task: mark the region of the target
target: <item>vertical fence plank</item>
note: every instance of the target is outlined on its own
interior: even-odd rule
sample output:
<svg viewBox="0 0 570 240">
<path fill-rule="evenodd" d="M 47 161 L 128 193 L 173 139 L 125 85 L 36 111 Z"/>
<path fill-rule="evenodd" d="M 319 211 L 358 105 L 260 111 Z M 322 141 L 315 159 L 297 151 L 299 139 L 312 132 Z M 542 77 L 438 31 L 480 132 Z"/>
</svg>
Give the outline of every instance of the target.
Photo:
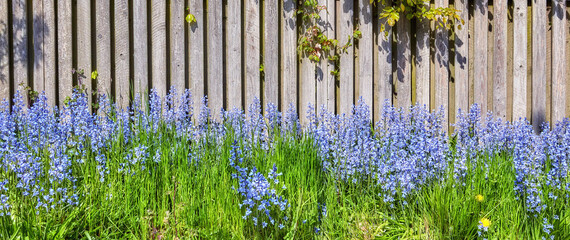
<svg viewBox="0 0 570 240">
<path fill-rule="evenodd" d="M 127 0 L 114 0 L 114 37 L 115 43 L 114 47 L 115 65 L 115 77 L 114 81 L 115 85 L 115 94 L 114 98 L 118 107 L 125 108 L 129 106 L 130 92 L 129 86 L 130 76 L 129 72 L 130 67 L 129 33 L 129 8 Z"/>
<path fill-rule="evenodd" d="M 9 101 L 10 97 L 10 93 L 9 89 L 10 85 L 9 80 L 10 76 L 9 67 L 9 50 L 8 33 L 9 29 L 8 22 L 8 1 L 0 1 L 0 101 L 6 100 Z"/>
<path fill-rule="evenodd" d="M 45 92 L 47 99 L 48 104 L 51 106 L 55 106 L 57 101 L 56 82 L 57 72 L 55 64 L 56 64 L 56 51 L 55 44 L 56 40 L 55 38 L 56 34 L 55 33 L 57 30 L 55 26 L 55 0 L 43 0 L 43 11 L 45 24 L 44 29 L 43 37 L 44 45 L 43 43 L 44 66 L 44 78 Z"/>
<path fill-rule="evenodd" d="M 73 87 L 72 58 L 73 51 L 72 50 L 72 10 L 71 1 L 58 1 L 57 11 L 58 21 L 57 29 L 58 43 L 58 90 L 60 106 L 63 103 L 66 97 L 71 96 Z"/>
<path fill-rule="evenodd" d="M 133 0 L 133 44 L 134 86 L 135 97 L 138 96 L 143 104 L 148 97 L 149 64 L 148 41 L 148 25 L 147 2 L 144 0 Z"/>
<path fill-rule="evenodd" d="M 370 0 L 359 0 L 359 28 L 362 34 L 362 38 L 358 41 L 359 53 L 358 51 L 359 63 L 359 93 L 363 98 L 364 102 L 368 107 L 372 107 L 373 101 L 373 43 L 372 12 L 372 8 Z"/>
<path fill-rule="evenodd" d="M 340 114 L 350 114 L 354 98 L 354 50 L 352 46 L 346 47 L 346 52 L 340 54 Z M 344 44 L 349 40 L 349 36 L 352 36 L 353 32 L 353 9 L 354 5 L 353 0 L 347 0 L 340 3 L 342 4 L 338 10 L 339 25 L 338 28 L 338 37 L 339 43 Z"/>
<path fill-rule="evenodd" d="M 207 39 L 207 93 L 209 102 L 209 106 L 212 110 L 213 116 L 216 120 L 219 116 L 220 110 L 223 106 L 223 59 L 222 16 L 222 1 L 207 1 L 207 30 L 208 34 Z M 257 67 L 256 70 L 259 75 L 259 69 Z M 259 56 L 259 52 L 257 52 L 257 56 Z"/>
<path fill-rule="evenodd" d="M 430 21 L 426 19 L 416 20 L 416 55 L 415 59 L 416 69 L 416 100 L 418 104 L 425 105 L 430 110 Z M 429 3 L 424 3 L 426 10 L 430 8 Z"/>
<path fill-rule="evenodd" d="M 454 111 L 456 112 L 460 109 L 464 113 L 468 110 L 469 100 L 469 55 L 469 11 L 468 7 L 469 5 L 468 0 L 455 0 L 455 8 L 460 11 L 459 14 L 464 23 L 464 25 L 456 24 L 455 29 L 455 101 L 455 107 Z M 455 122 L 456 124 L 458 115 L 457 114 Z"/>
<path fill-rule="evenodd" d="M 532 71 L 532 126 L 537 133 L 540 129 L 540 125 L 546 120 L 546 43 L 546 36 L 547 30 L 546 26 L 547 22 L 546 7 L 546 0 L 533 0 L 532 11 Z"/>
<path fill-rule="evenodd" d="M 397 79 L 396 90 L 397 88 L 396 96 L 397 106 L 406 109 L 408 109 L 411 103 L 411 55 L 410 24 L 410 20 L 406 18 L 405 14 L 401 13 L 399 19 L 397 23 L 397 34 L 396 32 L 397 40 Z"/>
<path fill-rule="evenodd" d="M 282 55 L 281 64 L 282 62 L 281 71 L 281 82 L 282 90 L 281 94 L 282 98 L 281 105 L 281 111 L 285 112 L 288 108 L 290 104 L 297 105 L 297 51 L 296 47 L 297 39 L 297 25 L 295 19 L 296 0 L 284 0 L 282 4 L 282 15 L 283 17 L 281 23 L 282 38 L 281 51 Z"/>
<path fill-rule="evenodd" d="M 304 125 L 308 122 L 307 116 L 308 105 L 310 104 L 314 106 L 316 103 L 316 98 L 315 65 L 308 57 L 308 54 L 304 53 L 300 61 L 299 80 L 299 115 L 300 122 Z"/>
<path fill-rule="evenodd" d="M 316 85 L 317 91 L 316 89 L 317 98 L 316 102 L 317 112 L 324 104 L 326 111 L 333 113 L 335 112 L 335 76 L 330 72 L 335 69 L 334 62 L 328 59 L 328 53 L 323 53 L 321 60 L 317 65 L 316 73 L 317 79 Z M 323 29 L 323 33 L 328 39 L 335 39 L 335 21 L 336 19 L 335 14 L 336 4 L 334 0 L 319 0 L 319 6 L 323 6 L 327 8 L 319 13 L 321 19 L 319 22 L 319 26 Z M 330 54 L 335 54 L 332 51 Z"/>
<path fill-rule="evenodd" d="M 189 26 L 188 39 L 189 37 L 189 64 L 188 68 L 190 73 L 190 87 L 193 97 L 193 108 L 195 113 L 199 111 L 199 107 L 205 92 L 205 88 L 204 84 L 206 80 L 205 77 L 204 55 L 205 49 L 204 40 L 204 29 L 205 25 L 204 10 L 204 4 L 203 0 L 190 0 L 190 4 L 189 9 L 190 13 L 194 15 L 197 21 Z M 193 117 L 197 117 L 196 113 Z"/>
<path fill-rule="evenodd" d="M 526 118 L 527 114 L 527 93 L 526 95 L 527 87 L 527 0 L 514 0 L 513 26 L 514 30 L 513 43 L 513 121 Z"/>
<path fill-rule="evenodd" d="M 494 41 L 493 64 L 493 108 L 494 116 L 505 120 L 507 115 L 507 60 L 507 15 L 508 11 L 507 4 L 507 0 L 496 0 L 494 3 Z"/>
<path fill-rule="evenodd" d="M 45 90 L 44 81 L 44 60 L 42 51 L 43 49 L 43 34 L 44 30 L 43 9 L 43 2 L 40 0 L 35 0 L 32 2 L 33 28 L 33 66 L 33 90 L 40 93 Z"/>
<path fill-rule="evenodd" d="M 152 88 L 154 88 L 159 96 L 164 97 L 167 91 L 167 65 L 166 32 L 166 1 L 162 0 L 151 0 L 151 44 L 152 48 L 151 53 L 152 58 L 151 63 L 151 74 Z"/>
<path fill-rule="evenodd" d="M 554 0 L 552 3 L 552 67 L 552 115 L 551 120 L 553 124 L 557 121 L 561 121 L 565 116 L 566 104 L 565 105 L 566 81 L 566 59 L 565 55 L 566 45 L 566 31 L 567 33 L 566 24 L 566 0 Z"/>
<path fill-rule="evenodd" d="M 260 70 L 259 72 L 260 64 L 260 26 L 259 5 L 260 1 L 256 0 L 246 0 L 245 5 L 245 77 L 246 83 L 245 83 L 246 109 L 250 106 L 254 97 L 260 98 Z"/>
<path fill-rule="evenodd" d="M 25 100 L 28 97 L 24 89 L 27 85 L 28 77 L 28 46 L 27 23 L 26 12 L 28 7 L 26 0 L 12 0 L 12 22 L 13 64 L 13 70 L 15 74 L 13 74 L 14 83 L 14 87 L 20 91 Z"/>
<path fill-rule="evenodd" d="M 449 106 L 449 91 L 448 93 L 449 85 L 449 45 L 448 30 L 443 26 L 439 26 L 436 28 L 435 45 L 435 57 L 434 61 L 435 67 L 434 71 L 435 79 L 435 108 L 439 108 L 442 107 L 444 112 L 444 118 L 442 124 L 444 130 L 448 130 L 449 114 L 448 108 Z M 435 0 L 435 6 L 436 8 L 448 6 L 448 0 Z"/>
<path fill-rule="evenodd" d="M 178 94 L 182 94 L 185 89 L 185 62 L 184 57 L 185 51 L 184 40 L 185 42 L 184 29 L 185 18 L 184 13 L 185 7 L 184 0 L 170 0 L 170 33 L 169 37 L 170 49 L 170 57 L 169 61 L 170 71 L 170 85 L 175 88 Z"/>
<path fill-rule="evenodd" d="M 228 74 L 226 78 L 227 90 L 226 103 L 228 110 L 235 108 L 242 108 L 242 40 L 241 19 L 242 15 L 241 12 L 242 8 L 241 1 L 227 1 L 227 7 L 228 15 L 227 13 L 226 38 L 226 57 L 231 60 L 226 62 L 226 68 Z"/>
<path fill-rule="evenodd" d="M 110 20 L 110 5 L 109 0 L 102 0 L 100 1 L 96 1 L 96 20 L 96 69 L 98 73 L 97 82 L 97 92 L 100 94 L 111 94 L 111 59 Z"/>
<path fill-rule="evenodd" d="M 487 61 L 487 52 L 488 14 L 488 0 L 475 0 L 474 19 L 474 35 L 475 39 L 474 46 L 474 102 L 479 105 L 482 113 L 486 114 L 487 110 Z"/>
<path fill-rule="evenodd" d="M 279 107 L 278 97 L 279 77 L 278 71 L 279 71 L 279 26 L 278 1 L 265 1 L 264 6 L 264 54 L 263 52 L 264 76 L 264 104 L 272 103 Z"/>
<path fill-rule="evenodd" d="M 375 86 L 375 94 L 377 97 L 374 106 L 374 116 L 375 122 L 380 120 L 381 110 L 385 101 L 388 101 L 391 105 L 392 101 L 393 77 L 392 70 L 392 40 L 393 36 L 391 27 L 387 23 L 385 18 L 379 19 L 378 24 L 379 31 L 377 39 L 378 51 L 377 55 L 378 61 L 378 82 Z M 378 12 L 382 11 L 385 7 L 391 5 L 391 1 L 387 0 L 383 6 L 380 2 L 378 6 Z M 380 31 L 382 26 L 384 26 L 384 32 Z"/>
<path fill-rule="evenodd" d="M 82 85 L 86 89 L 89 107 L 91 109 L 91 73 L 92 69 L 91 64 L 91 56 L 92 58 L 91 49 L 91 5 L 90 0 L 78 0 L 77 3 L 77 50 L 77 62 L 75 68 L 79 71 L 83 71 L 83 75 L 78 75 L 78 84 Z"/>
</svg>

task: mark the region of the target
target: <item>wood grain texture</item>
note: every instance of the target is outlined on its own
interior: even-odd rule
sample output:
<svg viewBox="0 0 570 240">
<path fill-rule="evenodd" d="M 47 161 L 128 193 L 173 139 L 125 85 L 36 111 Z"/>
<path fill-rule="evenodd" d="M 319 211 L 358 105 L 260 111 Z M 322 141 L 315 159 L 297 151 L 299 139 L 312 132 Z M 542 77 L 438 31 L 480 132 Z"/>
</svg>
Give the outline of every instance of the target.
<svg viewBox="0 0 570 240">
<path fill-rule="evenodd" d="M 205 56 L 204 52 L 205 46 L 205 35 L 204 31 L 205 27 L 204 8 L 203 0 L 190 0 L 189 5 L 189 11 L 194 15 L 197 20 L 196 23 L 190 24 L 188 33 L 189 43 L 189 66 L 188 66 L 190 78 L 190 89 L 192 93 L 193 109 L 194 113 L 198 113 L 202 102 L 205 92 L 205 71 L 204 60 Z M 194 114 L 194 118 L 196 118 L 198 114 Z"/>
<path fill-rule="evenodd" d="M 208 31 L 207 42 L 207 91 L 209 106 L 212 111 L 212 115 L 214 118 L 219 120 L 220 110 L 223 106 L 223 73 L 223 56 L 222 9 L 222 1 L 208 1 L 207 10 L 207 33 Z M 255 69 L 259 74 L 259 68 Z"/>
<path fill-rule="evenodd" d="M 185 89 L 185 47 L 184 24 L 186 23 L 185 18 L 185 9 L 184 0 L 170 0 L 170 18 L 169 25 L 170 30 L 169 34 L 170 54 L 169 64 L 170 68 L 170 88 L 174 87 L 179 97 Z"/>
<path fill-rule="evenodd" d="M 535 131 L 536 132 L 540 131 L 540 126 L 546 119 L 546 39 L 547 27 L 546 0 L 534 0 L 532 7 L 532 77 L 532 124 Z"/>
<path fill-rule="evenodd" d="M 386 19 L 379 19 L 377 43 L 377 55 L 378 78 L 377 83 L 375 86 L 374 94 L 377 95 L 374 105 L 374 120 L 375 122 L 380 120 L 382 108 L 385 102 L 392 103 L 393 80 L 392 65 L 392 41 L 393 37 L 392 28 L 386 23 Z M 386 7 L 379 3 L 378 11 L 380 11 Z M 385 26 L 384 32 L 380 31 L 381 24 Z M 386 6 L 391 6 L 391 1 L 386 1 Z"/>
<path fill-rule="evenodd" d="M 130 59 L 129 52 L 130 54 L 129 35 L 129 21 L 128 0 L 114 0 L 114 53 L 115 75 L 114 79 L 115 89 L 115 94 L 114 99 L 118 107 L 125 109 L 129 106 L 130 96 L 129 82 L 131 78 L 130 73 Z"/>
<path fill-rule="evenodd" d="M 526 118 L 527 104 L 527 0 L 514 0 L 513 25 L 514 30 L 513 43 L 513 121 Z"/>
<path fill-rule="evenodd" d="M 487 40 L 488 28 L 488 0 L 475 0 L 474 19 L 474 90 L 474 102 L 480 106 L 482 113 L 486 114 L 487 110 L 487 83 L 488 79 L 487 66 L 488 63 L 487 58 L 487 50 L 488 44 Z"/>
<path fill-rule="evenodd" d="M 256 0 L 246 0 L 245 3 L 245 92 L 246 100 L 245 98 L 246 109 L 249 107 L 255 97 L 259 98 L 261 93 L 260 88 L 260 70 L 259 70 L 261 61 L 260 56 L 261 56 L 260 27 L 260 11 L 259 13 L 260 5 L 259 7 L 260 1 Z"/>
<path fill-rule="evenodd" d="M 111 94 L 111 48 L 110 11 L 110 4 L 109 0 L 103 0 L 99 1 L 96 1 L 96 9 L 100 10 L 95 11 L 96 15 L 96 67 L 94 70 L 98 71 L 97 84 L 97 90 L 98 94 Z"/>
<path fill-rule="evenodd" d="M 77 34 L 77 62 L 75 68 L 80 71 L 83 70 L 83 74 L 78 76 L 78 81 L 77 83 L 82 85 L 86 89 L 89 107 L 91 109 L 91 103 L 92 99 L 91 90 L 92 52 L 91 33 L 91 0 L 77 0 Z"/>
<path fill-rule="evenodd" d="M 241 11 L 242 7 L 241 1 L 227 1 L 227 11 L 228 11 L 226 23 L 226 39 L 233 39 L 230 41 L 226 41 L 226 54 L 228 61 L 226 61 L 226 67 L 228 74 L 226 79 L 227 89 L 226 103 L 228 110 L 235 108 L 243 109 L 242 102 L 242 83 L 243 79 L 242 62 L 242 25 L 241 21 L 242 17 Z"/>
<path fill-rule="evenodd" d="M 397 40 L 397 74 L 396 93 L 395 97 L 397 106 L 405 109 L 409 109 L 411 102 L 411 50 L 410 27 L 410 20 L 407 19 L 404 14 L 401 14 L 399 19 L 396 25 L 397 29 L 397 34 L 396 32 Z"/>
<path fill-rule="evenodd" d="M 507 6 L 507 0 L 495 0 L 494 5 L 494 17 L 493 21 L 494 29 L 494 40 L 493 63 L 493 112 L 495 117 L 510 121 L 510 119 L 506 119 L 507 115 L 507 20 L 508 9 Z"/>
<path fill-rule="evenodd" d="M 265 110 L 268 103 L 272 103 L 279 107 L 279 5 L 277 1 L 265 1 L 264 6 L 264 31 L 263 29 L 264 37 L 263 57 L 264 73 L 263 71 L 264 81 L 263 96 L 265 105 L 263 106 Z"/>
<path fill-rule="evenodd" d="M 149 69 L 148 24 L 147 4 L 145 0 L 133 0 L 133 46 L 134 88 L 135 98 L 139 97 L 144 104 L 148 98 L 149 91 L 148 87 L 149 81 Z"/>
<path fill-rule="evenodd" d="M 73 85 L 73 67 L 72 63 L 73 59 L 72 30 L 72 8 L 71 1 L 58 1 L 57 12 L 58 25 L 57 29 L 58 33 L 57 45 L 58 51 L 58 85 L 59 103 L 62 104 L 66 97 L 71 97 Z"/>
<path fill-rule="evenodd" d="M 284 0 L 282 4 L 282 12 L 281 29 L 282 33 L 281 38 L 282 43 L 281 46 L 281 87 L 282 85 L 281 94 L 282 98 L 280 102 L 281 104 L 281 111 L 284 112 L 288 109 L 290 104 L 296 107 L 297 105 L 297 31 L 296 33 L 297 25 L 295 18 L 296 0 Z"/>
<path fill-rule="evenodd" d="M 9 32 L 8 19 L 8 1 L 0 1 L 0 101 L 10 101 L 10 87 L 9 50 L 9 38 L 8 30 Z"/>
<path fill-rule="evenodd" d="M 151 63 L 151 74 L 152 88 L 154 88 L 159 96 L 164 97 L 167 91 L 167 57 L 166 34 L 166 1 L 160 0 L 151 0 L 151 54 L 152 58 Z"/>
<path fill-rule="evenodd" d="M 28 50 L 27 18 L 26 13 L 28 8 L 26 0 L 12 0 L 12 38 L 13 73 L 14 71 L 13 78 L 15 89 L 19 90 L 24 99 L 27 99 L 27 91 L 23 90 L 28 86 L 28 63 L 29 59 Z"/>
<path fill-rule="evenodd" d="M 442 120 L 442 124 L 444 131 L 448 131 L 449 115 L 449 73 L 450 69 L 449 62 L 449 35 L 448 30 L 444 27 L 441 26 L 436 28 L 435 41 L 435 56 L 434 63 L 435 67 L 434 71 L 435 79 L 435 108 L 439 109 L 443 109 L 444 116 Z M 448 0 L 435 0 L 435 8 L 444 7 L 448 7 Z"/>
<path fill-rule="evenodd" d="M 48 104 L 51 106 L 55 106 L 57 101 L 57 96 L 56 77 L 57 79 L 56 58 L 57 54 L 55 46 L 56 38 L 55 32 L 57 31 L 56 27 L 55 10 L 55 0 L 43 0 L 43 13 L 45 26 L 44 27 L 43 47 L 44 65 L 44 80 L 45 92 L 47 99 Z"/>
<path fill-rule="evenodd" d="M 460 108 L 463 113 L 468 112 L 469 104 L 469 8 L 468 10 L 469 5 L 468 0 L 455 0 L 455 6 L 459 11 L 460 18 L 464 20 L 464 25 L 455 25 L 455 69 L 455 107 L 454 111 L 457 112 Z M 459 115 L 456 115 L 456 121 L 457 123 Z"/>
<path fill-rule="evenodd" d="M 561 120 L 565 117 L 566 103 L 566 60 L 566 37 L 567 33 L 566 2 L 565 0 L 554 0 L 552 3 L 552 63 L 552 90 L 551 94 L 552 100 L 551 121 L 554 123 Z"/>
<path fill-rule="evenodd" d="M 299 120 L 304 127 L 309 121 L 307 112 L 309 108 L 309 105 L 312 105 L 314 109 L 316 102 L 316 85 L 315 68 L 315 64 L 309 60 L 308 56 L 304 55 L 300 61 L 299 72 Z"/>
<path fill-rule="evenodd" d="M 360 96 L 357 96 L 363 98 L 364 102 L 368 107 L 372 107 L 373 101 L 373 40 L 372 5 L 370 4 L 370 0 L 358 0 L 359 11 L 359 28 L 362 34 L 362 38 L 358 42 L 358 64 L 359 90 Z"/>
<path fill-rule="evenodd" d="M 321 110 L 322 105 L 328 112 L 335 113 L 336 95 L 336 84 L 335 86 L 336 77 L 330 72 L 335 70 L 335 62 L 328 59 L 328 53 L 324 53 L 316 67 L 316 90 L 317 98 L 316 102 L 317 112 Z M 324 10 L 319 13 L 321 20 L 318 24 L 323 30 L 323 34 L 329 39 L 336 39 L 335 31 L 336 19 L 335 15 L 336 5 L 335 0 L 319 0 L 319 6 L 326 6 L 326 10 Z M 335 52 L 330 52 L 331 56 Z"/>
<path fill-rule="evenodd" d="M 346 50 L 346 52 L 340 54 L 340 110 L 340 114 L 351 114 L 354 97 L 354 51 L 353 46 L 349 46 Z M 338 23 L 338 37 L 339 43 L 343 44 L 347 42 L 349 37 L 353 35 L 353 22 L 354 4 L 353 0 L 346 0 L 341 3 L 340 9 L 337 10 L 339 20 Z"/>
<path fill-rule="evenodd" d="M 33 0 L 32 3 L 33 29 L 33 63 L 32 67 L 33 71 L 33 80 L 32 86 L 33 90 L 40 93 L 45 90 L 44 79 L 44 67 L 43 44 L 44 26 L 43 13 L 43 2 L 40 0 Z"/>
<path fill-rule="evenodd" d="M 416 54 L 415 58 L 416 72 L 416 102 L 422 105 L 425 105 L 427 109 L 430 109 L 430 21 L 426 19 L 421 20 L 416 20 Z M 424 3 L 426 10 L 430 8 L 429 3 Z"/>
</svg>

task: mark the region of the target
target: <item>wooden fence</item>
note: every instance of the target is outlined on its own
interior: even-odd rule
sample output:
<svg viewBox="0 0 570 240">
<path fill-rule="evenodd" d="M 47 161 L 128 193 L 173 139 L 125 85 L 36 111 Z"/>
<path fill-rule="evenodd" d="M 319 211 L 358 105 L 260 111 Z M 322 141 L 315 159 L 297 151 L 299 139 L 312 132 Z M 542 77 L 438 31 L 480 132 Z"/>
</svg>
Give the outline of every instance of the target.
<svg viewBox="0 0 570 240">
<path fill-rule="evenodd" d="M 272 101 L 284 111 L 290 103 L 298 107 L 301 117 L 305 117 L 308 103 L 325 106 L 336 113 L 347 113 L 360 96 L 371 107 L 374 119 L 378 120 L 382 103 L 387 99 L 397 106 L 406 107 L 415 102 L 434 108 L 443 105 L 449 122 L 454 123 L 457 109 L 466 109 L 472 103 L 479 103 L 484 111 L 493 111 L 495 115 L 510 120 L 526 117 L 536 126 L 543 121 L 558 120 L 570 114 L 570 95 L 565 92 L 569 85 L 570 49 L 568 29 L 568 10 L 564 0 L 496 0 L 491 4 L 486 0 L 434 0 L 430 7 L 452 6 L 461 11 L 460 16 L 466 20 L 464 26 L 450 31 L 435 27 L 433 22 L 401 19 L 394 28 L 388 28 L 388 37 L 378 31 L 383 21 L 377 17 L 383 6 L 370 4 L 370 0 L 318 0 L 329 11 L 321 13 L 326 36 L 345 42 L 356 27 L 362 32 L 362 38 L 340 56 L 338 78 L 328 73 L 337 66 L 326 59 L 315 65 L 297 51 L 300 19 L 295 13 L 297 0 L 76 0 L 1 0 L 0 5 L 0 98 L 8 98 L 26 85 L 37 91 L 45 91 L 51 104 L 61 104 L 77 83 L 84 83 L 88 89 L 111 94 L 120 106 L 127 106 L 132 100 L 132 93 L 146 93 L 153 87 L 164 96 L 170 87 L 191 89 L 195 103 L 200 103 L 203 95 L 207 95 L 212 109 L 248 106 L 256 95 L 265 104 Z M 194 24 L 186 24 L 185 17 L 190 12 L 198 21 Z M 96 80 L 91 80 L 90 75 L 95 69 L 98 73 Z"/>
</svg>

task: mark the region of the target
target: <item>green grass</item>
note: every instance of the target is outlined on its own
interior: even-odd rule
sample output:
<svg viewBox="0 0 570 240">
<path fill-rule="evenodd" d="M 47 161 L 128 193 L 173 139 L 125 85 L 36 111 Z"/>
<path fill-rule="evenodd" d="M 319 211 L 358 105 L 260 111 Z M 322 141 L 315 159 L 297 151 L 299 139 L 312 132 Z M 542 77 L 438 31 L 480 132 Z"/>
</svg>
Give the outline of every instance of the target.
<svg viewBox="0 0 570 240">
<path fill-rule="evenodd" d="M 237 180 L 230 176 L 234 170 L 229 166 L 230 151 L 234 138 L 231 133 L 218 144 L 214 141 L 192 142 L 163 127 L 157 134 L 141 131 L 134 143 L 125 145 L 122 136 L 117 136 L 107 151 L 109 173 L 104 182 L 100 181 L 94 154 L 87 155 L 82 164 L 76 158 L 72 167 L 77 182 L 80 204 L 51 210 L 36 209 L 33 198 L 22 197 L 18 189 L 10 191 L 10 199 L 19 199 L 12 202 L 12 216 L 0 217 L 0 239 L 11 239 L 283 239 L 477 239 L 478 221 L 484 216 L 493 222 L 484 237 L 491 239 L 539 239 L 542 233 L 541 216 L 528 218 L 523 200 L 517 200 L 513 189 L 515 175 L 512 160 L 509 156 L 480 157 L 476 162 L 479 167 L 470 166 L 464 185 L 453 180 L 451 168 L 448 177 L 426 185 L 406 199 L 398 199 L 393 207 L 386 205 L 378 195 L 379 187 L 374 184 L 348 183 L 337 180 L 324 172 L 312 140 L 308 138 L 292 140 L 277 136 L 270 151 L 255 147 L 250 150 L 251 159 L 245 159 L 266 175 L 275 163 L 283 175 L 279 178 L 287 188 L 279 192 L 292 204 L 286 211 L 289 220 L 283 230 L 271 225 L 264 230 L 242 219 L 245 210 L 238 208 L 241 198 L 231 187 L 237 187 Z M 567 204 L 568 199 L 559 199 L 557 208 L 545 211 L 545 216 L 557 211 L 561 220 L 554 228 L 554 233 L 561 239 L 570 239 L 570 209 Z M 146 145 L 150 154 L 145 163 L 136 165 L 133 174 L 118 173 L 124 158 L 134 146 Z M 319 220 L 320 204 L 326 204 L 327 215 Z M 161 152 L 162 160 L 158 163 L 153 162 L 152 155 L 157 151 Z M 188 162 L 188 154 L 201 157 L 199 161 Z M 484 202 L 475 201 L 476 194 L 484 195 Z M 44 164 L 49 164 L 51 159 L 42 154 Z M 4 176 L 12 182 L 17 182 L 14 175 Z M 50 182 L 42 182 L 46 186 L 50 186 Z M 315 235 L 315 227 L 321 230 Z M 488 168 L 481 167 L 486 162 Z"/>
</svg>

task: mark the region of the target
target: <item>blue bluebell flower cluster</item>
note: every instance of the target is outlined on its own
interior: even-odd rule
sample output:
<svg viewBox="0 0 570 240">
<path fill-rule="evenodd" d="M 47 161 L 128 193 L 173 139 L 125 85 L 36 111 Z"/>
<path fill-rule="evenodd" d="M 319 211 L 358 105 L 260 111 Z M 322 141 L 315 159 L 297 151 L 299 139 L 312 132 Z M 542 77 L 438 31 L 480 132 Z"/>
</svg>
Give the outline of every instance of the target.
<svg viewBox="0 0 570 240">
<path fill-rule="evenodd" d="M 238 206 L 244 209 L 245 213 L 243 216 L 244 221 L 250 219 L 255 227 L 260 223 L 262 228 L 266 228 L 269 224 L 273 226 L 277 226 L 281 229 L 285 226 L 282 224 L 287 222 L 288 218 L 285 211 L 290 207 L 288 200 L 278 193 L 279 185 L 282 190 L 286 189 L 285 185 L 281 184 L 278 177 L 282 175 L 277 169 L 275 164 L 266 177 L 257 170 L 255 166 L 249 168 L 243 158 L 243 156 L 236 141 L 232 147 L 230 160 L 230 166 L 234 168 L 237 173 L 232 173 L 232 177 L 238 180 L 238 189 L 234 188 L 242 198 L 242 202 Z"/>
<path fill-rule="evenodd" d="M 240 141 L 233 146 L 230 162 L 233 175 L 238 181 L 237 191 L 243 198 L 244 219 L 262 227 L 287 225 L 286 210 L 289 204 L 281 192 L 286 189 L 280 180 L 276 165 L 265 175 L 246 160 L 252 149 L 271 150 L 278 137 L 291 143 L 311 138 L 318 153 L 323 171 L 337 181 L 375 189 L 383 202 L 392 206 L 407 205 L 409 196 L 420 189 L 451 180 L 463 186 L 471 169 L 488 169 L 491 161 L 500 155 L 512 164 L 515 175 L 514 190 L 531 218 L 543 219 L 544 233 L 550 237 L 556 222 L 561 214 L 560 206 L 566 204 L 570 191 L 569 169 L 570 157 L 570 120 L 566 119 L 551 126 L 545 123 L 540 133 L 535 133 L 527 120 L 521 119 L 510 123 L 481 112 L 480 107 L 475 104 L 465 112 L 458 111 L 454 134 L 448 134 L 443 121 L 443 108 L 430 112 L 425 106 L 417 105 L 406 108 L 396 108 L 385 102 L 379 113 L 379 121 L 373 122 L 369 106 L 361 99 L 349 114 L 335 115 L 323 107 L 309 106 L 306 120 L 301 122 L 293 105 L 280 112 L 276 105 L 268 102 L 264 115 L 260 99 L 254 99 L 247 112 L 240 109 L 209 109 L 207 96 L 203 98 L 200 107 L 193 108 L 192 95 L 188 90 L 180 92 L 172 88 L 164 98 L 152 89 L 146 103 L 138 95 L 127 109 L 118 108 L 104 95 L 97 96 L 98 102 L 96 108 L 91 108 L 86 94 L 75 90 L 63 106 L 50 108 L 44 95 L 38 96 L 29 107 L 21 94 L 16 93 L 11 104 L 5 101 L 0 104 L 0 215 L 11 215 L 13 206 L 21 199 L 34 203 L 37 212 L 78 205 L 83 197 L 77 189 L 82 187 L 83 176 L 79 170 L 85 163 L 95 163 L 98 181 L 106 184 L 109 175 L 118 173 L 131 176 L 150 170 L 154 166 L 167 163 L 178 145 L 168 150 L 157 148 L 156 144 L 139 142 L 141 134 L 150 135 L 157 143 L 163 140 L 165 129 L 176 133 L 175 137 L 191 141 L 188 163 L 199 164 L 204 156 L 200 149 L 203 144 L 221 145 L 228 136 Z M 113 153 L 113 149 L 119 147 L 124 150 L 119 157 Z M 220 112 L 219 118 L 215 118 L 213 112 Z"/>
</svg>

